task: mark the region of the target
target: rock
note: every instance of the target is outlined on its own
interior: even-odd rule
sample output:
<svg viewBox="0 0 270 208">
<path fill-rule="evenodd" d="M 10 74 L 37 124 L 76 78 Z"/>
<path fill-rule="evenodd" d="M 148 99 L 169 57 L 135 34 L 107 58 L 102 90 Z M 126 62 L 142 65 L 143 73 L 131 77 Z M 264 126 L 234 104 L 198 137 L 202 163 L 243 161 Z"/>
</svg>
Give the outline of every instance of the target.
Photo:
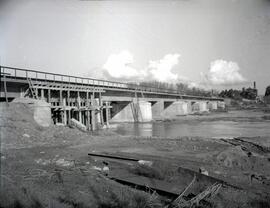
<svg viewBox="0 0 270 208">
<path fill-rule="evenodd" d="M 51 163 L 51 161 L 50 160 L 46 160 L 39 158 L 41 159 L 37 159 L 34 161 L 38 164 L 43 165 L 47 165 Z"/>
<path fill-rule="evenodd" d="M 92 166 L 92 169 L 100 171 L 103 170 L 101 168 L 96 166 Z"/>
<path fill-rule="evenodd" d="M 204 175 L 207 175 L 208 177 L 209 174 L 207 170 L 203 167 L 200 167 L 199 170 L 200 173 Z"/>
<path fill-rule="evenodd" d="M 102 170 L 102 171 L 107 172 L 109 172 L 109 167 L 108 166 L 104 166 Z"/>
<path fill-rule="evenodd" d="M 143 165 L 151 167 L 153 164 L 153 162 L 152 161 L 140 160 L 137 162 L 141 165 Z"/>
<path fill-rule="evenodd" d="M 30 138 L 30 135 L 28 134 L 23 134 L 23 137 Z"/>
<path fill-rule="evenodd" d="M 68 161 L 62 158 L 59 159 L 55 161 L 56 165 L 65 167 L 74 166 L 74 162 L 72 161 Z"/>
</svg>

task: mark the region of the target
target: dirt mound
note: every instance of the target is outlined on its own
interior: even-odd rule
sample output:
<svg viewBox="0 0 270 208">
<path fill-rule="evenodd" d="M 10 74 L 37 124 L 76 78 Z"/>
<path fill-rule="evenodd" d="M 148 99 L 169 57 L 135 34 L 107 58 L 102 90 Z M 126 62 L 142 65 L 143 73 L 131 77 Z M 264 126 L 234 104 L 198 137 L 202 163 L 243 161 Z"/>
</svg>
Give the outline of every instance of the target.
<svg viewBox="0 0 270 208">
<path fill-rule="evenodd" d="M 50 126 L 46 128 L 39 125 L 36 122 L 33 115 L 33 112 L 27 103 L 9 103 L 8 107 L 5 103 L 0 103 L 0 116 L 1 138 L 1 145 L 3 149 L 18 148 L 24 148 L 43 145 L 47 146 L 60 144 L 64 144 L 77 143 L 81 141 L 90 140 L 91 136 L 80 131 L 76 129 L 71 129 L 67 127 Z"/>
<path fill-rule="evenodd" d="M 231 167 L 245 169 L 251 166 L 250 165 L 249 159 L 247 153 L 242 150 L 241 146 L 233 146 L 231 147 L 230 147 L 218 154 L 216 158 L 217 158 L 218 162 L 227 167 Z"/>
</svg>

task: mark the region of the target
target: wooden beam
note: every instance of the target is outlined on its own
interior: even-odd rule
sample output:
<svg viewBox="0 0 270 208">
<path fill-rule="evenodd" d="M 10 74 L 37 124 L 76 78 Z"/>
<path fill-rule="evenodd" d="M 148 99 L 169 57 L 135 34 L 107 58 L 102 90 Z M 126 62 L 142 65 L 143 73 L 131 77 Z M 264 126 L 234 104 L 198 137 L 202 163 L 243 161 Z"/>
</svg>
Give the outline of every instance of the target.
<svg viewBox="0 0 270 208">
<path fill-rule="evenodd" d="M 51 103 L 51 91 L 52 90 L 48 89 L 48 103 Z"/>
<path fill-rule="evenodd" d="M 78 110 L 79 117 L 79 121 L 81 124 L 82 120 L 81 106 L 81 102 L 80 93 L 78 90 L 77 95 L 77 100 L 78 106 L 79 112 Z"/>
<path fill-rule="evenodd" d="M 95 115 L 95 110 L 91 110 L 91 128 L 93 132 L 96 128 L 96 122 L 95 124 L 96 120 Z M 94 105 L 94 91 L 91 96 L 91 106 Z"/>
<path fill-rule="evenodd" d="M 99 92 L 99 99 L 100 113 L 100 122 L 102 126 L 104 125 L 103 114 L 103 107 L 102 109 L 103 105 L 103 104 L 101 92 Z"/>
<path fill-rule="evenodd" d="M 91 130 L 91 124 L 90 115 L 90 111 L 88 111 L 90 110 L 86 111 L 86 126 L 88 131 Z M 86 95 L 86 107 L 89 108 L 90 106 L 89 93 L 87 90 Z"/>
<path fill-rule="evenodd" d="M 109 104 L 110 103 L 106 102 L 106 110 L 105 108 L 106 112 L 106 125 L 108 129 L 109 126 Z"/>
</svg>

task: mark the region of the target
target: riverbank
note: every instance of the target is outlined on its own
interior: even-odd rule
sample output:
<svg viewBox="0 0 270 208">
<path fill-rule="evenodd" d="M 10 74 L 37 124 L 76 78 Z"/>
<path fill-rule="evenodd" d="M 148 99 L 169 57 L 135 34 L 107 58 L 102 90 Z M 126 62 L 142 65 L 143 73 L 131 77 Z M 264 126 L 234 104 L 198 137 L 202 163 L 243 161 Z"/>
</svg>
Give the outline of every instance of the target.
<svg viewBox="0 0 270 208">
<path fill-rule="evenodd" d="M 117 173 L 119 177 L 127 174 L 139 177 L 144 176 L 157 180 L 160 184 L 165 183 L 170 184 L 178 194 L 192 181 L 194 171 L 199 174 L 199 169 L 204 169 L 210 176 L 225 182 L 232 186 L 223 186 L 216 196 L 207 200 L 207 204 L 200 204 L 200 206 L 207 207 L 269 207 L 270 188 L 270 137 L 248 137 L 232 139 L 216 139 L 204 137 L 179 137 L 173 138 L 130 136 L 121 136 L 110 130 L 93 133 L 87 133 L 67 127 L 57 126 L 42 128 L 36 124 L 26 106 L 19 104 L 12 104 L 8 107 L 1 106 L 1 194 L 0 202 L 2 207 L 50 207 L 165 207 L 170 201 L 162 196 L 134 189 L 116 182 L 104 176 Z M 91 153 L 104 153 L 136 158 L 154 162 L 151 167 L 140 166 L 136 163 L 130 163 L 88 156 Z M 197 194 L 209 186 L 209 182 L 204 184 L 197 182 L 189 194 Z M 193 171 L 187 173 L 186 169 Z"/>
</svg>

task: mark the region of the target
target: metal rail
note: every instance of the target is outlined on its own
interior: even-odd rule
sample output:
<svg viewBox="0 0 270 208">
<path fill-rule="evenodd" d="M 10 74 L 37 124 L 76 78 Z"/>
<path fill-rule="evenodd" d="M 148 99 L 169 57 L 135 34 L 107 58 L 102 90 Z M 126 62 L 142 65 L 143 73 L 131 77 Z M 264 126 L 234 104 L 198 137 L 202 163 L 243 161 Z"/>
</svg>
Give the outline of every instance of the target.
<svg viewBox="0 0 270 208">
<path fill-rule="evenodd" d="M 128 83 L 98 79 L 67 75 L 55 73 L 32 70 L 12 67 L 4 66 L 0 66 L 1 70 L 1 77 L 4 73 L 7 78 L 11 78 L 17 80 L 26 80 L 30 78 L 34 81 L 42 81 L 53 82 L 57 83 L 62 82 L 73 84 L 84 85 L 91 85 L 105 88 L 109 89 L 113 88 L 118 89 L 139 91 L 142 92 L 161 93 L 173 95 L 181 97 L 187 97 L 197 99 L 210 99 L 223 100 L 216 97 L 206 97 L 190 95 L 183 94 L 179 94 L 179 91 L 171 89 L 172 90 L 161 88 L 151 87 L 132 83 Z"/>
</svg>

